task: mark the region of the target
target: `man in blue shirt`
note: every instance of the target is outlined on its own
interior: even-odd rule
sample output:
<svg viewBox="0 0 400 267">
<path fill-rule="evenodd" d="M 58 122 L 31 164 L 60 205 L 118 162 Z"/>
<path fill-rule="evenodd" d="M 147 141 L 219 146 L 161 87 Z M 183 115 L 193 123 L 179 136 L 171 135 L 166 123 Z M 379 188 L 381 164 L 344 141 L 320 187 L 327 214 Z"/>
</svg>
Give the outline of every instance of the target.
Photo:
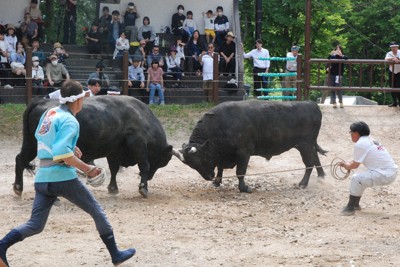
<svg viewBox="0 0 400 267">
<path fill-rule="evenodd" d="M 35 198 L 33 204 L 31 217 L 28 222 L 13 229 L 0 241 L 0 266 L 8 266 L 6 255 L 7 249 L 14 244 L 40 232 L 44 229 L 47 220 L 51 209 L 57 197 L 64 197 L 92 216 L 95 222 L 97 230 L 110 253 L 113 264 L 117 265 L 132 257 L 135 253 L 135 248 L 122 251 L 117 248 L 112 228 L 103 209 L 88 189 L 77 177 L 76 168 L 82 171 L 90 178 L 100 174 L 100 169 L 87 164 L 80 160 L 82 153 L 76 145 L 79 135 L 79 123 L 75 117 L 82 108 L 85 94 L 80 83 L 69 79 L 61 87 L 60 105 L 45 112 L 40 119 L 35 135 L 38 142 L 38 151 L 37 155 L 40 160 L 40 167 L 36 174 L 35 181 Z"/>
</svg>

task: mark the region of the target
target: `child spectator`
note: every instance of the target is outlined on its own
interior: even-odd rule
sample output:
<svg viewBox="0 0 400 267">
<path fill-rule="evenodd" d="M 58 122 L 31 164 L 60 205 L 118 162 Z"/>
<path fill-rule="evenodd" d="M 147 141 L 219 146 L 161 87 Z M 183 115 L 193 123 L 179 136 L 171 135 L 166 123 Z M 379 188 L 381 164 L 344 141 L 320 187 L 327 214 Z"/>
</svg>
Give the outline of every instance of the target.
<svg viewBox="0 0 400 267">
<path fill-rule="evenodd" d="M 100 39 L 101 41 L 101 35 L 99 31 L 98 30 L 98 21 L 95 20 L 92 24 L 92 26 L 88 33 L 85 36 L 85 38 L 87 42 L 88 53 L 91 54 L 90 56 L 92 60 L 94 58 L 93 54 L 97 55 L 98 60 L 99 59 L 101 58 L 100 53 L 101 55 L 101 44 Z"/>
<path fill-rule="evenodd" d="M 145 49 L 147 55 L 151 50 L 152 50 L 156 36 L 155 30 L 154 30 L 153 26 L 150 25 L 150 20 L 147 16 L 143 18 L 143 27 L 142 25 L 139 29 L 138 37 L 140 42 L 141 41 L 143 40 L 146 42 Z"/>
<path fill-rule="evenodd" d="M 5 37 L 4 32 L 0 30 L 0 80 L 5 89 L 10 89 L 14 88 L 11 85 L 9 80 L 10 76 L 10 70 L 9 72 L 10 66 L 8 60 L 8 58 L 10 55 L 8 42 L 5 41 Z"/>
<path fill-rule="evenodd" d="M 66 66 L 66 62 L 65 59 L 69 57 L 69 55 L 66 51 L 61 44 L 62 43 L 56 42 L 53 46 L 53 52 L 52 54 L 57 56 L 59 64 L 60 63 L 61 63 Z"/>
<path fill-rule="evenodd" d="M 112 13 L 112 20 L 108 27 L 109 41 L 109 43 L 111 51 L 114 51 L 117 39 L 120 38 L 121 34 L 124 30 L 124 26 L 123 25 L 120 21 L 119 16 L 120 15 L 119 11 L 115 10 Z"/>
<path fill-rule="evenodd" d="M 189 35 L 183 28 L 183 22 L 184 22 L 186 18 L 184 14 L 184 9 L 183 5 L 178 5 L 177 9 L 177 13 L 175 13 L 172 17 L 171 29 L 175 36 L 180 36 L 183 38 L 184 42 L 187 42 L 189 39 Z"/>
<path fill-rule="evenodd" d="M 9 48 L 9 52 L 15 52 L 16 50 L 17 41 L 18 41 L 16 36 L 15 33 L 15 28 L 12 24 L 8 24 L 6 30 L 7 33 L 5 37 L 5 40 L 8 44 Z"/>
<path fill-rule="evenodd" d="M 37 40 L 33 40 L 32 43 L 32 55 L 38 57 L 40 62 L 43 64 L 45 63 L 46 59 L 45 53 L 43 51 L 40 47 L 39 41 Z"/>
<path fill-rule="evenodd" d="M 216 34 L 215 33 L 215 16 L 212 11 L 213 10 L 208 10 L 207 13 L 204 13 L 203 11 L 204 24 L 205 34 L 207 43 L 211 43 L 210 42 L 214 43 L 215 41 Z M 210 41 L 210 37 L 212 38 Z"/>
<path fill-rule="evenodd" d="M 217 12 L 217 16 L 215 19 L 214 23 L 217 42 L 219 48 L 221 47 L 222 43 L 224 40 L 226 35 L 229 30 L 229 23 L 228 18 L 224 15 L 223 14 L 223 8 L 222 6 L 218 6 L 216 10 Z"/>
<path fill-rule="evenodd" d="M 200 34 L 198 30 L 197 30 L 193 32 L 193 37 L 190 41 L 189 40 L 187 52 L 188 50 L 188 69 L 190 73 L 197 72 L 195 73 L 199 76 L 201 72 L 201 65 L 199 62 L 199 57 L 203 50 L 203 46 L 200 40 Z"/>
<path fill-rule="evenodd" d="M 188 11 L 187 14 L 187 16 L 183 23 L 183 29 L 188 33 L 191 38 L 192 36 L 194 31 L 197 29 L 195 21 L 193 19 L 193 15 L 192 11 Z"/>
<path fill-rule="evenodd" d="M 26 55 L 25 51 L 21 42 L 17 42 L 17 48 L 15 52 L 11 52 L 10 61 L 11 68 L 13 73 L 18 76 L 23 76 L 23 78 L 25 78 L 26 72 L 25 66 L 24 65 L 26 61 Z M 19 84 L 19 85 L 23 85 L 24 82 Z"/>
<path fill-rule="evenodd" d="M 43 86 L 44 74 L 43 68 L 38 64 L 40 64 L 40 60 L 39 57 L 35 56 L 33 56 L 32 59 L 32 76 L 33 90 L 34 94 L 39 94 L 40 90 Z"/>
<path fill-rule="evenodd" d="M 108 37 L 109 24 L 111 24 L 112 17 L 109 13 L 109 8 L 106 6 L 104 6 L 102 10 L 103 14 L 99 19 L 99 27 L 98 31 L 100 32 L 101 36 L 101 45 L 104 50 L 107 43 Z"/>
<path fill-rule="evenodd" d="M 173 87 L 180 87 L 180 82 L 182 78 L 183 71 L 181 67 L 180 66 L 181 62 L 179 57 L 177 57 L 177 51 L 175 46 L 172 46 L 170 49 L 170 55 L 166 57 L 167 68 L 167 72 L 171 73 L 173 77 L 173 78 L 178 82 L 174 84 Z"/>
<path fill-rule="evenodd" d="M 154 99 L 155 91 L 157 90 L 159 98 L 160 98 L 160 105 L 164 105 L 165 104 L 163 88 L 164 86 L 163 77 L 163 73 L 164 73 L 161 67 L 159 67 L 159 63 L 156 59 L 151 62 L 151 67 L 149 67 L 148 72 L 148 77 L 146 91 L 151 93 L 150 94 L 149 105 L 153 105 L 154 103 Z"/>
<path fill-rule="evenodd" d="M 141 99 L 144 103 L 145 91 L 145 78 L 143 70 L 140 66 L 140 65 L 142 58 L 138 56 L 134 56 L 132 60 L 134 61 L 130 60 L 131 65 L 128 68 L 128 77 L 129 81 L 128 82 L 128 86 L 133 89 L 138 90 L 140 93 Z M 136 95 L 132 93 L 133 90 L 129 90 L 129 95 Z"/>
<path fill-rule="evenodd" d="M 234 36 L 232 32 L 228 32 L 225 38 L 225 40 L 220 49 L 220 53 L 221 59 L 219 63 L 219 69 L 221 74 L 229 75 L 233 75 L 235 72 L 235 58 L 236 46 L 234 41 L 233 41 L 235 37 Z"/>
<path fill-rule="evenodd" d="M 136 42 L 138 37 L 138 29 L 136 25 L 135 27 L 136 19 L 140 17 L 139 16 L 136 7 L 132 1 L 128 5 L 127 9 L 124 14 L 124 20 L 125 32 L 129 32 L 128 37 L 131 43 L 132 42 Z"/>
<path fill-rule="evenodd" d="M 157 61 L 159 66 L 162 67 L 164 66 L 163 56 L 160 52 L 160 50 L 159 46 L 154 46 L 152 51 L 147 57 L 147 64 L 148 68 L 150 68 L 153 61 L 155 60 Z"/>
<path fill-rule="evenodd" d="M 121 37 L 116 40 L 114 55 L 113 53 L 113 59 L 120 58 L 120 60 L 123 56 L 123 52 L 125 51 L 128 51 L 130 47 L 129 42 L 128 38 L 127 40 L 126 37 L 125 32 L 122 32 L 120 36 Z"/>
<path fill-rule="evenodd" d="M 38 27 L 37 23 L 31 20 L 31 15 L 28 13 L 26 13 L 24 17 L 24 22 L 22 22 L 20 28 L 21 28 L 22 36 L 22 42 L 24 46 L 25 47 L 29 46 L 29 45 L 32 41 L 33 40 L 38 37 Z"/>
</svg>

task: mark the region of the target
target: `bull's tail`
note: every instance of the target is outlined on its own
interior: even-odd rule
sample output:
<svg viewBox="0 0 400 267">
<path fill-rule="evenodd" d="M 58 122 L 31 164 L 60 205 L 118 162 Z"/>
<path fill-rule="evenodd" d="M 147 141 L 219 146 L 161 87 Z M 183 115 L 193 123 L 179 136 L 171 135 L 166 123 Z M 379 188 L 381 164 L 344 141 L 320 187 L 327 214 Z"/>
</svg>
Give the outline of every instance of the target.
<svg viewBox="0 0 400 267">
<path fill-rule="evenodd" d="M 326 153 L 330 151 L 325 150 L 316 143 L 316 148 L 317 152 L 318 152 L 323 155 L 326 156 Z"/>
</svg>

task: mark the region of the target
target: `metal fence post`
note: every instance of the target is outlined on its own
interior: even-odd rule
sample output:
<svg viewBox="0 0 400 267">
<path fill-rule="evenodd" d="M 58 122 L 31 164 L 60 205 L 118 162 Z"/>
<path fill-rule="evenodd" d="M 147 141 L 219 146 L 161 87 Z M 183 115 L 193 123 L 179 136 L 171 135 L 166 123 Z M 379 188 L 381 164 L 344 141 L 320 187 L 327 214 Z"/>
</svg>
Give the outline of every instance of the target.
<svg viewBox="0 0 400 267">
<path fill-rule="evenodd" d="M 218 104 L 219 100 L 218 87 L 219 89 L 219 63 L 218 59 L 219 57 L 218 53 L 214 53 L 213 56 L 213 100 L 214 104 Z"/>
<path fill-rule="evenodd" d="M 301 100 L 302 92 L 302 74 L 303 68 L 302 63 L 303 65 L 302 56 L 301 54 L 298 54 L 296 61 L 297 61 L 297 76 L 296 81 L 297 79 L 296 86 L 297 89 L 296 94 L 296 100 L 299 101 Z"/>
<path fill-rule="evenodd" d="M 27 105 L 31 102 L 32 98 L 32 84 L 33 86 L 32 79 L 32 49 L 31 47 L 27 47 L 26 50 L 26 103 Z"/>
<path fill-rule="evenodd" d="M 128 69 L 129 59 L 129 55 L 128 51 L 124 51 L 123 54 L 122 70 L 123 76 L 123 95 L 128 95 Z"/>
</svg>

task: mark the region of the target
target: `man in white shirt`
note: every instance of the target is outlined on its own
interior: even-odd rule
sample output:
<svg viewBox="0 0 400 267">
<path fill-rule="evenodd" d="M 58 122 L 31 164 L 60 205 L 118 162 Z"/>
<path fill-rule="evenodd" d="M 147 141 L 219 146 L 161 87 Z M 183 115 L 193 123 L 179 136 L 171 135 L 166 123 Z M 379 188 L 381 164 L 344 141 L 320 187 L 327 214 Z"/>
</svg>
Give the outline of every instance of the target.
<svg viewBox="0 0 400 267">
<path fill-rule="evenodd" d="M 351 179 L 350 186 L 350 195 L 348 204 L 343 210 L 341 214 L 346 216 L 353 215 L 356 210 L 361 210 L 359 203 L 361 197 L 365 189 L 370 187 L 387 185 L 392 183 L 396 179 L 398 167 L 390 155 L 384 147 L 370 137 L 370 130 L 368 126 L 365 122 L 360 121 L 351 124 L 350 128 L 351 140 L 355 143 L 354 150 L 354 160 L 347 162 L 343 162 L 339 165 L 349 171 L 358 168 L 362 163 L 368 169 L 367 171 L 354 174 Z"/>
<path fill-rule="evenodd" d="M 258 39 L 255 44 L 256 45 L 256 49 L 251 50 L 249 53 L 245 53 L 243 49 L 244 57 L 245 58 L 252 58 L 253 60 L 253 85 L 254 95 L 256 96 L 260 96 L 263 94 L 260 92 L 256 91 L 256 89 L 263 88 L 263 82 L 265 77 L 258 76 L 259 73 L 268 73 L 268 72 L 270 65 L 270 61 L 268 60 L 260 60 L 260 58 L 268 58 L 270 57 L 269 52 L 268 50 L 263 48 L 262 45 L 263 44 L 262 40 Z M 243 44 L 241 44 L 242 46 L 242 50 L 243 48 Z"/>
<path fill-rule="evenodd" d="M 390 64 L 389 67 L 389 81 L 391 81 L 391 87 L 394 88 L 400 88 L 400 64 Z M 391 42 L 390 45 L 391 51 L 386 54 L 385 60 L 391 63 L 400 63 L 400 58 L 399 45 L 395 42 Z M 393 103 L 388 107 L 397 107 L 400 103 L 400 93 L 398 92 L 392 92 L 391 94 L 393 99 Z"/>
<path fill-rule="evenodd" d="M 7 89 L 11 89 L 13 88 L 10 84 L 9 77 L 10 79 L 10 70 L 11 68 L 8 62 L 8 58 L 10 55 L 9 43 L 4 40 L 4 32 L 0 30 L 0 80 L 2 85 Z"/>
<path fill-rule="evenodd" d="M 215 48 L 213 43 L 209 43 L 207 47 L 207 52 L 203 51 L 199 59 L 200 64 L 203 66 L 202 73 L 203 71 L 203 89 L 205 94 L 207 98 L 207 101 L 210 102 L 213 100 L 213 78 L 214 60 L 213 58 L 214 54 L 214 50 Z"/>
<path fill-rule="evenodd" d="M 296 60 L 287 60 L 286 63 L 286 73 L 297 73 L 297 58 L 299 50 L 299 46 L 292 46 L 291 48 L 291 52 L 288 52 L 286 56 L 288 58 L 293 58 Z M 297 76 L 284 76 L 284 81 L 282 85 L 283 88 L 296 88 L 296 86 Z M 293 95 L 292 91 L 284 91 L 281 93 L 285 96 L 291 96 Z"/>
</svg>

